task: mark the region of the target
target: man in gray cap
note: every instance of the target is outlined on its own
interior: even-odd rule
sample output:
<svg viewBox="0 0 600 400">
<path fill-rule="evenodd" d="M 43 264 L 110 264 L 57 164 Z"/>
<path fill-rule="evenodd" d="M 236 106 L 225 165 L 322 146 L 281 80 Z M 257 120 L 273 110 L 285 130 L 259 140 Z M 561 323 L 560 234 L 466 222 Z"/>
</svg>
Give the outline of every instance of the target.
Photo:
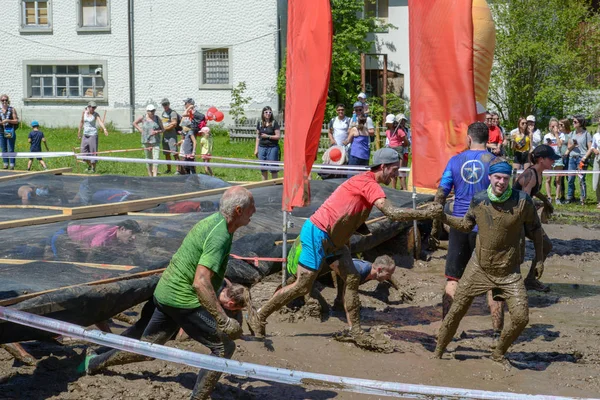
<svg viewBox="0 0 600 400">
<path fill-rule="evenodd" d="M 162 148 L 163 146 L 163 153 L 166 160 L 171 160 L 171 155 L 177 153 L 177 134 L 176 129 L 179 117 L 177 111 L 170 109 L 170 102 L 167 98 L 163 98 L 161 102 L 163 109 L 161 116 L 164 128 Z M 171 173 L 171 165 L 167 163 L 167 168 L 166 173 Z"/>
<path fill-rule="evenodd" d="M 373 206 L 377 207 L 383 214 L 395 221 L 403 221 L 441 218 L 444 209 L 438 204 L 432 204 L 421 210 L 408 209 L 396 207 L 386 197 L 381 184 L 387 185 L 397 175 L 400 163 L 398 152 L 389 148 L 384 148 L 375 152 L 370 170 L 352 177 L 339 186 L 334 192 L 304 224 L 300 234 L 297 279 L 294 283 L 278 290 L 269 301 L 255 313 L 249 312 L 248 324 L 252 333 L 259 337 L 264 337 L 267 317 L 297 297 L 308 294 L 319 271 L 325 265 L 338 261 L 338 269 L 342 279 L 346 281 L 344 304 L 351 335 L 360 347 L 369 347 L 370 341 L 360 328 L 360 301 L 358 295 L 358 288 L 361 278 L 353 262 L 347 243 L 355 232 L 369 233 L 365 223 Z"/>
</svg>

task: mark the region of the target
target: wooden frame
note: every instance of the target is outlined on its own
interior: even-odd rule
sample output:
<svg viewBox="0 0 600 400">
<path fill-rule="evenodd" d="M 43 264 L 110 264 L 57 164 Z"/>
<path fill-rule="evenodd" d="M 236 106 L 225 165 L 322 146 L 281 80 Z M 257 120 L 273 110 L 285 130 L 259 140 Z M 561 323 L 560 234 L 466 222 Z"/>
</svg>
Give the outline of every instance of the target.
<svg viewBox="0 0 600 400">
<path fill-rule="evenodd" d="M 36 217 L 10 221 L 0 222 L 0 230 L 18 227 L 37 225 L 73 220 L 124 214 L 141 211 L 154 207 L 167 202 L 184 200 L 188 199 L 220 194 L 226 191 L 229 187 L 215 189 L 151 198 L 145 199 L 133 200 L 116 203 L 77 207 L 71 208 L 62 208 L 63 215 Z M 244 184 L 239 186 L 249 189 L 281 184 L 284 178 L 263 181 Z"/>
<path fill-rule="evenodd" d="M 43 175 L 59 175 L 63 173 L 71 172 L 73 168 L 67 167 L 65 168 L 51 169 L 40 171 L 22 173 L 18 173 L 13 175 L 4 176 L 0 176 L 0 182 L 4 182 L 13 180 L 22 179 Z"/>
</svg>

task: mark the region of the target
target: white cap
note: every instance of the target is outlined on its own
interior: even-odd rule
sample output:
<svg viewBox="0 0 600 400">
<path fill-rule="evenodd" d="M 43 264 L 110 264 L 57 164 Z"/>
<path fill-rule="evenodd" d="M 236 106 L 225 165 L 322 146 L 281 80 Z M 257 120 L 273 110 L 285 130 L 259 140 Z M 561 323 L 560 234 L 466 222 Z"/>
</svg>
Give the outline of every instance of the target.
<svg viewBox="0 0 600 400">
<path fill-rule="evenodd" d="M 367 97 L 365 93 L 361 92 L 362 93 L 359 93 L 357 97 L 359 98 L 366 99 Z"/>
<path fill-rule="evenodd" d="M 536 119 L 534 115 L 530 115 L 526 117 L 526 121 L 529 122 L 536 122 Z"/>
<path fill-rule="evenodd" d="M 146 108 L 147 111 L 152 111 L 156 110 L 156 107 L 152 104 L 148 104 Z"/>
<path fill-rule="evenodd" d="M 408 120 L 405 115 L 401 113 L 396 116 L 396 120 L 399 122 L 401 122 L 403 120 L 409 121 Z"/>
<path fill-rule="evenodd" d="M 393 114 L 388 114 L 386 117 L 385 124 L 392 123 L 394 123 L 395 119 L 395 115 Z"/>
</svg>

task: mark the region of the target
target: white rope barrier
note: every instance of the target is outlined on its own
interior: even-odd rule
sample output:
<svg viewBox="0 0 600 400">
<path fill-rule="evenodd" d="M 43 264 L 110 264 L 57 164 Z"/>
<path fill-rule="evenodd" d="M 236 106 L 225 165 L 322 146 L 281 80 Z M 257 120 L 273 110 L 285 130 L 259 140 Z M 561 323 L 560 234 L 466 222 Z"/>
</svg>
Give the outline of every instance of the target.
<svg viewBox="0 0 600 400">
<path fill-rule="evenodd" d="M 288 384 L 315 387 L 366 394 L 376 396 L 386 396 L 404 398 L 429 399 L 436 398 L 453 398 L 499 400 L 513 399 L 532 400 L 570 400 L 575 398 L 539 395 L 532 395 L 504 392 L 496 392 L 468 389 L 409 384 L 345 377 L 278 368 L 215 357 L 132 339 L 96 330 L 86 329 L 77 325 L 0 306 L 0 319 L 101 345 L 146 356 L 199 368 L 207 369 L 245 377 Z"/>
<path fill-rule="evenodd" d="M 70 157 L 74 156 L 75 152 L 13 152 L 11 153 L 0 153 L 0 157 L 5 158 L 47 158 L 66 157 Z"/>
</svg>

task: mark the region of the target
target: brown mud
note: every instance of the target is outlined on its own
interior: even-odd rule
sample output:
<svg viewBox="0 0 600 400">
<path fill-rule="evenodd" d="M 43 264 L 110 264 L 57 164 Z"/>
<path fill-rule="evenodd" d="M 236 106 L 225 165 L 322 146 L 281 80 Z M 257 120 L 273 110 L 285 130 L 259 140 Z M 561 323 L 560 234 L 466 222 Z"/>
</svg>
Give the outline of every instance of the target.
<svg viewBox="0 0 600 400">
<path fill-rule="evenodd" d="M 395 277 L 415 294 L 409 303 L 393 297 L 389 285 L 370 282 L 360 287 L 362 328 L 372 334 L 382 334 L 401 350 L 386 354 L 363 350 L 352 343 L 337 342 L 332 336 L 347 327 L 345 312 L 332 312 L 322 317 L 316 303 L 312 312 L 297 317 L 298 313 L 285 308 L 269 317 L 265 342 L 254 340 L 244 325 L 245 335 L 238 342 L 234 359 L 282 368 L 353 377 L 417 384 L 457 387 L 496 391 L 581 397 L 597 397 L 600 392 L 600 248 L 600 231 L 566 225 L 545 225 L 544 229 L 555 246 L 546 263 L 542 282 L 552 288 L 548 294 L 529 291 L 529 323 L 505 355 L 513 367 L 505 370 L 502 364 L 490 360 L 493 330 L 485 296 L 476 298 L 441 360 L 432 359 L 440 324 L 445 250 L 436 251 L 429 262 L 416 261 L 411 270 L 397 269 Z M 87 345 L 71 340 L 65 345 L 49 342 L 25 342 L 22 347 L 39 360 L 36 366 L 27 366 L 13 360 L 4 350 L 0 350 L 0 397 L 4 399 L 188 399 L 196 380 L 197 369 L 157 360 L 115 367 L 93 376 L 77 376 L 75 369 L 82 359 Z M 374 397 L 346 392 L 336 385 L 323 386 L 317 381 L 307 381 L 305 386 L 294 386 L 238 377 L 224 374 L 213 393 L 212 399 L 370 399 Z M 271 280 L 257 285 L 252 292 L 253 301 L 260 306 L 272 295 L 280 280 L 275 275 Z M 209 351 L 198 343 L 189 340 L 181 342 L 170 341 L 168 345 L 205 354 Z M 329 286 L 321 288 L 323 295 L 331 306 L 337 290 Z M 532 243 L 528 241 L 524 271 L 528 271 L 533 253 Z M 111 328 L 117 333 L 130 325 L 114 319 Z M 139 307 L 124 314 L 135 318 Z"/>
</svg>

